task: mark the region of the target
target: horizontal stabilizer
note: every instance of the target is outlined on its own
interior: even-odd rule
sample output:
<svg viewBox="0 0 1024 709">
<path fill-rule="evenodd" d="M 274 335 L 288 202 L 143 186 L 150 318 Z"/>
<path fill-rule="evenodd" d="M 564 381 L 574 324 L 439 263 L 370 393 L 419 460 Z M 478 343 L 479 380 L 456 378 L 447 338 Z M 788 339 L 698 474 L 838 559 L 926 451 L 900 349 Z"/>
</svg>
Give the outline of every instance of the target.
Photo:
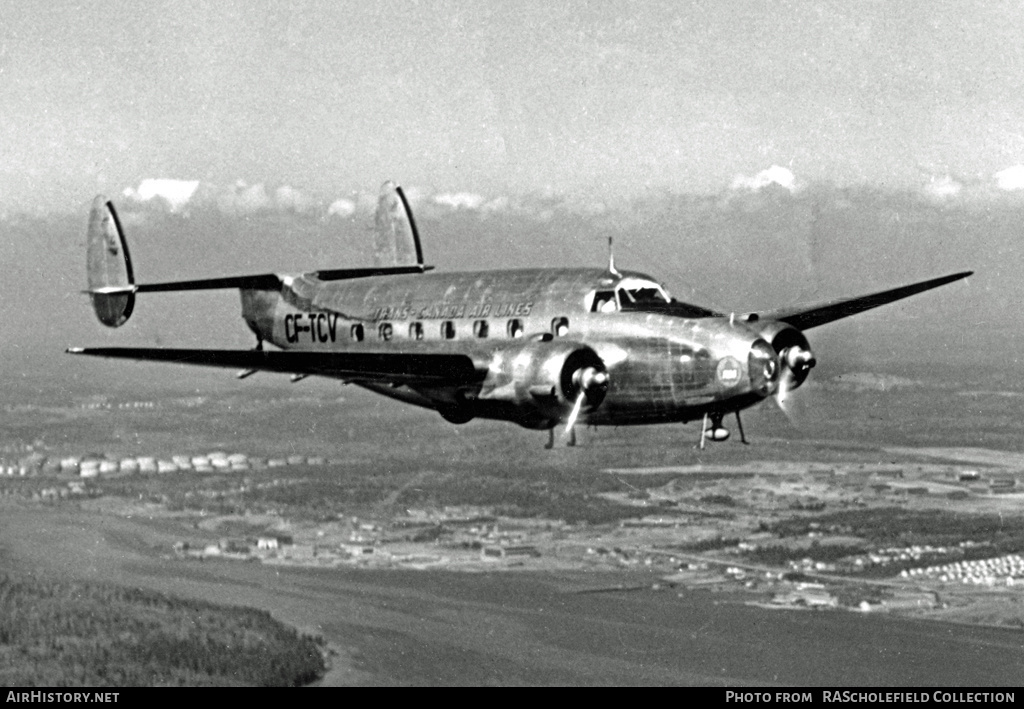
<svg viewBox="0 0 1024 709">
<path fill-rule="evenodd" d="M 973 274 L 973 271 L 966 271 L 868 295 L 830 301 L 818 304 L 758 313 L 759 318 L 779 320 L 801 330 L 805 330 L 847 317 L 963 279 Z"/>
<path fill-rule="evenodd" d="M 448 386 L 472 383 L 480 379 L 471 359 L 466 355 L 426 353 L 342 353 L 287 351 L 179 349 L 161 348 L 70 348 L 67 353 L 113 358 L 155 361 L 246 370 L 258 370 L 294 374 L 318 375 L 342 379 L 347 381 L 420 385 L 443 385 Z"/>
<path fill-rule="evenodd" d="M 136 285 L 136 292 L 165 292 L 218 289 L 264 289 L 275 290 L 281 287 L 281 278 L 274 274 L 259 274 L 257 275 L 249 275 L 203 279 L 196 279 L 170 282 L 143 284 Z"/>
<path fill-rule="evenodd" d="M 82 292 L 92 295 L 108 295 L 131 294 L 136 292 L 137 290 L 136 286 L 132 285 L 126 286 L 106 286 L 88 289 Z"/>
<path fill-rule="evenodd" d="M 117 290 L 110 287 L 103 289 L 90 289 L 88 293 L 130 292 L 141 293 L 223 289 L 279 290 L 286 276 L 270 273 L 263 274 L 234 276 L 143 284 L 138 284 Z M 379 268 L 338 269 L 317 271 L 310 274 L 314 278 L 324 281 L 329 281 L 364 278 L 374 276 L 422 273 L 434 267 L 414 265 L 410 266 Z"/>
</svg>

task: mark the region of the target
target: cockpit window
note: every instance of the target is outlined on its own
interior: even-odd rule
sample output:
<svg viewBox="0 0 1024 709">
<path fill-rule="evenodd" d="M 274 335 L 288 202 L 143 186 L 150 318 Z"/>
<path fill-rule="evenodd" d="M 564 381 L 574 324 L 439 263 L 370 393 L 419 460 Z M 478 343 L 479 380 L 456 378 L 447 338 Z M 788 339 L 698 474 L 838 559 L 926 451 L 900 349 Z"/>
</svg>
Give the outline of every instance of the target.
<svg viewBox="0 0 1024 709">
<path fill-rule="evenodd" d="M 654 303 L 665 303 L 670 301 L 659 287 L 651 287 L 621 288 L 618 290 L 619 296 L 623 303 L 637 304 Z"/>
<path fill-rule="evenodd" d="M 599 291 L 594 294 L 590 312 L 615 312 L 618 308 L 616 297 L 614 291 Z"/>
</svg>

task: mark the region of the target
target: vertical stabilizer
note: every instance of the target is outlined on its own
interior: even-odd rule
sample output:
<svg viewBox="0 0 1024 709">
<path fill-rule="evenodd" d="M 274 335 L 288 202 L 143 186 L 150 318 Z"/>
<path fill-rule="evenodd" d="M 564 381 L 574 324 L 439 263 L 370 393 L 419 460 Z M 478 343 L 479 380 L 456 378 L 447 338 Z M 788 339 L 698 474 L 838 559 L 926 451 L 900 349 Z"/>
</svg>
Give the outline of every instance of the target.
<svg viewBox="0 0 1024 709">
<path fill-rule="evenodd" d="M 407 201 L 401 188 L 391 181 L 387 181 L 382 186 L 375 218 L 374 251 L 375 266 L 383 267 L 423 265 L 423 255 L 418 233 Z"/>
<path fill-rule="evenodd" d="M 87 263 L 88 291 L 96 314 L 101 323 L 110 327 L 118 327 L 128 320 L 134 307 L 135 293 L 132 266 L 126 242 L 113 204 L 102 196 L 97 196 L 92 203 L 87 230 Z"/>
</svg>

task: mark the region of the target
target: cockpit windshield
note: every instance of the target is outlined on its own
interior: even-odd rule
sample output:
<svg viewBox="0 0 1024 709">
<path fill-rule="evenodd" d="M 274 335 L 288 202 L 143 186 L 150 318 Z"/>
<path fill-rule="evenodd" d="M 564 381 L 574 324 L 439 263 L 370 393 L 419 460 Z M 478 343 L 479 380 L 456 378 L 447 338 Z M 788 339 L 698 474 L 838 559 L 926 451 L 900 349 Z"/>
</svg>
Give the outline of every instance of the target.
<svg viewBox="0 0 1024 709">
<path fill-rule="evenodd" d="M 651 303 L 664 303 L 669 301 L 664 292 L 660 288 L 642 287 L 629 289 L 627 288 L 619 288 L 619 297 L 620 301 L 636 304 Z"/>
<path fill-rule="evenodd" d="M 606 283 L 605 288 L 588 292 L 584 300 L 584 306 L 587 311 L 597 313 L 613 313 L 624 311 L 655 313 L 686 318 L 722 317 L 721 313 L 699 306 L 678 301 L 672 298 L 662 285 L 650 279 L 632 276 L 626 276 L 615 282 Z"/>
<path fill-rule="evenodd" d="M 595 291 L 590 293 L 587 298 L 589 304 L 587 309 L 593 312 L 603 312 L 607 313 L 649 304 L 665 304 L 671 302 L 671 298 L 662 286 L 653 281 L 636 278 L 623 278 L 612 289 Z"/>
<path fill-rule="evenodd" d="M 624 278 L 617 285 L 617 292 L 620 304 L 625 308 L 628 304 L 669 303 L 671 299 L 662 286 L 652 281 L 635 278 Z"/>
</svg>

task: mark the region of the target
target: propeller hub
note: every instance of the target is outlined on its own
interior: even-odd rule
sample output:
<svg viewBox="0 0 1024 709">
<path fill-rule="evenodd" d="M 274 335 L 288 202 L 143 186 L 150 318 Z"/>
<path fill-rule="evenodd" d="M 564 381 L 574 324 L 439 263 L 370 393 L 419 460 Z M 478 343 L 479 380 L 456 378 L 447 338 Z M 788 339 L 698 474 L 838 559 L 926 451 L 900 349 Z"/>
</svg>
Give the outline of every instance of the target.
<svg viewBox="0 0 1024 709">
<path fill-rule="evenodd" d="M 609 374 L 600 363 L 596 366 L 590 365 L 581 367 L 574 372 L 571 379 L 575 396 L 575 402 L 567 419 L 564 437 L 569 441 L 569 445 L 575 445 L 574 428 L 585 403 L 594 408 L 600 405 L 606 395 L 610 382 Z"/>
<path fill-rule="evenodd" d="M 593 366 L 588 366 L 577 370 L 573 376 L 573 383 L 580 393 L 586 396 L 587 401 L 593 406 L 598 405 L 603 399 L 610 385 L 610 378 L 607 371 Z"/>
<path fill-rule="evenodd" d="M 808 371 L 816 365 L 816 359 L 811 351 L 799 345 L 793 345 L 785 349 L 781 356 L 789 369 L 796 373 L 804 373 Z"/>
</svg>

